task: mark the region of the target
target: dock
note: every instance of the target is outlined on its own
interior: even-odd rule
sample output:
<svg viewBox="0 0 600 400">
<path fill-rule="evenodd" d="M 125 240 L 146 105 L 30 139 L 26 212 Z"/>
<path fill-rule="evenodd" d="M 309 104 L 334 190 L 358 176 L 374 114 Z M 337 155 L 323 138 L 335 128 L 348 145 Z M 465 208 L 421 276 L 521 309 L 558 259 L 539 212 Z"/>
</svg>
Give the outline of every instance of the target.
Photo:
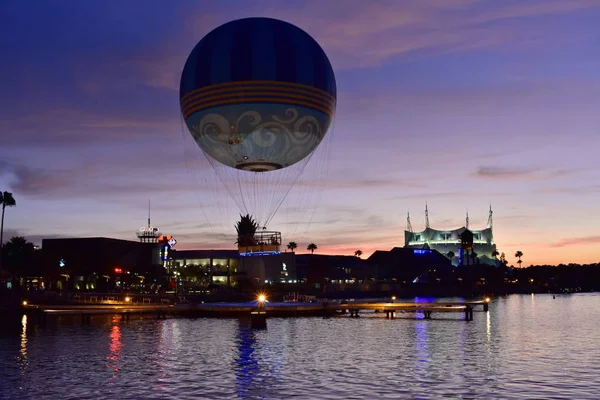
<svg viewBox="0 0 600 400">
<path fill-rule="evenodd" d="M 305 303 L 291 302 L 267 302 L 261 303 L 257 301 L 242 303 L 193 303 L 185 302 L 173 304 L 166 302 L 151 304 L 146 302 L 140 303 L 133 303 L 129 300 L 125 301 L 113 300 L 101 303 L 46 305 L 24 304 L 23 309 L 25 313 L 39 316 L 45 318 L 50 315 L 71 315 L 80 316 L 85 319 L 93 315 L 121 314 L 125 320 L 135 314 L 144 314 L 163 318 L 168 316 L 209 317 L 233 317 L 241 315 L 248 315 L 259 307 L 270 316 L 288 317 L 299 316 L 333 316 L 347 314 L 351 317 L 358 317 L 360 312 L 366 312 L 385 313 L 387 319 L 394 319 L 398 313 L 421 313 L 425 319 L 431 319 L 433 313 L 462 313 L 466 321 L 472 321 L 474 308 L 480 306 L 484 312 L 488 311 L 489 299 L 480 301 L 412 303 L 402 302 L 330 302 L 326 301 Z"/>
</svg>

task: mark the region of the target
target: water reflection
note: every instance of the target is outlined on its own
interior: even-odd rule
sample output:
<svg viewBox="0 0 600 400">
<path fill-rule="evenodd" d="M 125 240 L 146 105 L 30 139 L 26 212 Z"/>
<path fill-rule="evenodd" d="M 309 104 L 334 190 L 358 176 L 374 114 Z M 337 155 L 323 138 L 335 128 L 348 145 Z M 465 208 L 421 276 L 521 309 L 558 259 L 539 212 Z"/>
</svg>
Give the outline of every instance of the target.
<svg viewBox="0 0 600 400">
<path fill-rule="evenodd" d="M 597 399 L 600 392 L 600 348 L 597 344 L 600 298 L 599 294 L 562 296 L 536 295 L 535 317 L 532 308 L 530 294 L 497 299 L 490 307 L 489 314 L 477 311 L 472 322 L 453 317 L 416 320 L 412 317 L 389 320 L 377 315 L 357 319 L 343 318 L 270 319 L 268 330 L 251 330 L 248 322 L 231 319 L 143 319 L 117 323 L 103 317 L 96 323 L 81 325 L 77 317 L 38 326 L 30 315 L 28 320 L 19 315 L 12 320 L 9 334 L 0 332 L 0 398 L 21 399 L 138 399 L 295 398 L 312 399 L 385 398 L 398 399 L 421 398 L 488 399 Z"/>
<path fill-rule="evenodd" d="M 490 344 L 491 346 L 491 314 L 490 312 L 486 312 L 486 333 L 488 348 Z"/>
<path fill-rule="evenodd" d="M 259 364 L 255 354 L 256 338 L 255 331 L 250 328 L 247 323 L 240 321 L 238 329 L 238 355 L 235 361 L 236 365 L 235 371 L 236 375 L 237 396 L 243 399 L 249 398 L 249 393 L 254 385 L 254 379 L 259 375 Z"/>
<path fill-rule="evenodd" d="M 429 321 L 424 320 L 420 320 L 414 322 L 415 332 L 415 351 L 416 357 L 415 374 L 419 381 L 425 381 L 428 376 L 428 371 L 430 364 L 430 356 L 428 348 L 428 333 Z"/>
<path fill-rule="evenodd" d="M 20 351 L 21 355 L 25 360 L 27 357 L 27 315 L 23 315 L 21 322 L 22 324 L 21 340 Z"/>
<path fill-rule="evenodd" d="M 156 377 L 153 388 L 161 392 L 168 392 L 168 387 L 170 383 L 169 371 L 173 368 L 170 364 L 170 356 L 173 350 L 173 320 L 166 320 L 162 321 L 156 322 L 158 332 L 156 344 L 156 348 L 155 369 Z"/>
<path fill-rule="evenodd" d="M 27 316 L 23 315 L 21 322 L 22 328 L 20 339 L 20 347 L 19 366 L 21 375 L 25 375 L 28 363 L 27 348 L 28 339 L 27 336 Z"/>
<path fill-rule="evenodd" d="M 109 354 L 106 358 L 110 361 L 106 364 L 106 368 L 107 368 L 113 371 L 112 377 L 115 378 L 117 377 L 117 373 L 122 367 L 120 360 L 122 355 L 122 351 L 123 345 L 121 341 L 121 329 L 117 323 L 119 322 L 113 319 L 113 325 L 109 337 L 110 339 Z"/>
</svg>

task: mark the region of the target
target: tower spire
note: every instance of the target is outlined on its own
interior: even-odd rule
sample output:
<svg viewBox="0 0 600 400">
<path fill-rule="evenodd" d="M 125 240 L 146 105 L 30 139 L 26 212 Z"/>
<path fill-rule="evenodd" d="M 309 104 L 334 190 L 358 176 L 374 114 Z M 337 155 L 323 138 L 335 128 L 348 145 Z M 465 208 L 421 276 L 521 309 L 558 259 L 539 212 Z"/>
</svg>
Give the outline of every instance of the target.
<svg viewBox="0 0 600 400">
<path fill-rule="evenodd" d="M 493 213 L 491 204 L 490 202 L 489 214 L 486 228 L 490 228 L 490 230 L 493 226 Z"/>
<path fill-rule="evenodd" d="M 150 200 L 149 198 L 148 205 L 148 228 L 152 227 L 151 226 L 150 209 Z"/>
<path fill-rule="evenodd" d="M 425 220 L 426 225 L 426 229 L 429 229 L 430 227 L 428 211 L 428 206 L 426 201 L 425 214 L 426 222 Z"/>
<path fill-rule="evenodd" d="M 411 223 L 409 211 L 407 211 L 407 231 L 409 232 L 413 232 L 412 224 Z"/>
<path fill-rule="evenodd" d="M 467 208 L 466 215 L 466 226 L 465 224 L 466 229 L 469 229 L 469 219 L 468 210 Z"/>
</svg>

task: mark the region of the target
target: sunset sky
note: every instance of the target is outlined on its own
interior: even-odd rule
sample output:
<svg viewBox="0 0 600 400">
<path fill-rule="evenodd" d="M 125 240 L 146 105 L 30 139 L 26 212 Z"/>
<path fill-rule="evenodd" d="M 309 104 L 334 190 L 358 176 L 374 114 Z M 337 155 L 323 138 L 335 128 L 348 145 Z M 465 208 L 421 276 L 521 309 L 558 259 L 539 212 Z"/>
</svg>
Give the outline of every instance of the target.
<svg viewBox="0 0 600 400">
<path fill-rule="evenodd" d="M 309 242 L 316 243 L 321 254 L 352 254 L 360 248 L 366 257 L 373 251 L 403 245 L 408 210 L 415 230 L 425 227 L 424 208 L 428 203 L 431 226 L 442 230 L 463 227 L 467 208 L 472 229 L 484 228 L 490 203 L 494 211 L 494 242 L 513 265 L 517 249 L 524 253 L 523 264 L 600 262 L 600 0 L 464 0 L 166 1 L 35 1 L 5 0 L 0 10 L 0 190 L 12 191 L 19 205 L 6 211 L 4 240 L 19 234 L 40 245 L 42 238 L 102 236 L 135 240 L 135 231 L 146 224 L 148 199 L 152 201 L 152 224 L 178 239 L 177 249 L 234 248 L 237 209 L 206 162 L 199 158 L 182 126 L 179 105 L 179 77 L 189 52 L 206 33 L 229 20 L 252 16 L 264 16 L 282 19 L 303 28 L 321 44 L 335 69 L 338 91 L 335 127 L 269 228 L 283 231 L 283 242 L 296 241 L 303 252 Z M 309 190 L 313 195 L 300 219 L 292 212 L 302 193 Z"/>
</svg>

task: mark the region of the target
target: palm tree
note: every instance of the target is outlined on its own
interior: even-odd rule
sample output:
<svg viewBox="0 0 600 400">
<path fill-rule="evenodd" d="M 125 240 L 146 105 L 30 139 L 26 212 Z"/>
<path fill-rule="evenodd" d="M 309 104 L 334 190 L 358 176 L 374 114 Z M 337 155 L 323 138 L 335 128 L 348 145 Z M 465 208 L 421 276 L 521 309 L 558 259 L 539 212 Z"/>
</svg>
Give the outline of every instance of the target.
<svg viewBox="0 0 600 400">
<path fill-rule="evenodd" d="M 517 262 L 519 265 L 519 267 L 521 267 L 521 263 L 522 263 L 521 257 L 523 256 L 523 252 L 519 250 L 515 253 L 515 257 L 519 259 Z"/>
<path fill-rule="evenodd" d="M 451 260 L 455 257 L 455 253 L 452 251 L 448 251 L 446 254 L 447 257 Z"/>
<path fill-rule="evenodd" d="M 253 218 L 249 213 L 244 216 L 240 214 L 240 219 L 235 226 L 237 234 L 237 239 L 236 243 L 240 246 L 251 246 L 255 245 L 255 234 L 259 227 L 257 222 Z"/>
<path fill-rule="evenodd" d="M 311 243 L 307 246 L 307 250 L 312 252 L 310 253 L 313 254 L 314 254 L 314 251 L 318 249 L 318 246 L 316 244 L 312 243 Z"/>
<path fill-rule="evenodd" d="M 5 191 L 0 193 L 0 203 L 2 206 L 2 213 L 0 227 L 0 247 L 3 243 L 3 233 L 4 223 L 5 207 L 11 207 L 16 206 L 16 202 L 14 198 L 12 193 Z"/>
<path fill-rule="evenodd" d="M 3 247 L 3 233 L 4 223 L 5 207 L 11 207 L 16 206 L 16 201 L 14 198 L 12 193 L 5 191 L 0 193 L 0 203 L 2 206 L 2 213 L 0 227 L 0 273 L 3 268 L 3 259 L 4 251 L 2 251 Z"/>
<path fill-rule="evenodd" d="M 506 267 L 508 263 L 508 260 L 507 262 L 505 254 L 503 251 L 500 255 L 500 261 L 504 267 Z"/>
<path fill-rule="evenodd" d="M 298 246 L 296 242 L 292 241 L 288 243 L 287 248 L 288 249 L 290 249 L 293 253 L 294 251 Z"/>
<path fill-rule="evenodd" d="M 360 250 L 356 250 L 354 254 L 355 256 L 360 258 L 362 256 L 363 252 L 359 249 Z"/>
<path fill-rule="evenodd" d="M 491 252 L 492 257 L 496 258 L 500 253 L 499 254 L 498 250 L 495 249 L 492 253 Z"/>
</svg>

